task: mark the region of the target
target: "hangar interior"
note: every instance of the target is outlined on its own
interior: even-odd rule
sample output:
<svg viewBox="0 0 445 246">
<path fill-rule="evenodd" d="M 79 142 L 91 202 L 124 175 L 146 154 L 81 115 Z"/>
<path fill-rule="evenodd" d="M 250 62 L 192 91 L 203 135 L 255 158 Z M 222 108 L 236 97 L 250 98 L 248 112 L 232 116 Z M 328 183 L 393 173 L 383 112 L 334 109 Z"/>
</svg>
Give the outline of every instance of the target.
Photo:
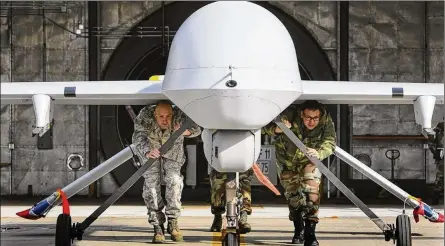
<svg viewBox="0 0 445 246">
<path fill-rule="evenodd" d="M 209 2 L 160 2 L 156 1 L 126 2 L 97 1 L 61 2 L 2 1 L 0 14 L 1 62 L 1 82 L 101 80 L 141 80 L 164 73 L 170 44 L 176 31 L 188 16 Z M 380 2 L 368 1 L 346 2 L 256 2 L 276 15 L 284 24 L 293 38 L 299 59 L 299 68 L 303 79 L 435 83 L 444 82 L 444 2 Z M 141 106 L 72 106 L 56 105 L 54 115 L 55 123 L 52 131 L 40 138 L 30 136 L 34 115 L 32 105 L 1 105 L 1 196 L 45 196 L 65 186 L 130 144 L 133 130 L 131 113 L 139 113 Z M 392 176 L 402 189 L 416 196 L 428 197 L 429 186 L 434 182 L 436 168 L 431 154 L 415 122 L 412 105 L 329 105 L 328 109 L 335 122 L 339 145 L 388 179 Z M 200 137 L 186 141 L 188 162 L 184 168 L 185 182 L 184 199 L 201 200 L 208 195 L 209 187 L 206 162 Z M 332 156 L 325 164 L 362 199 L 381 199 L 389 197 L 377 185 Z M 125 182 L 137 168 L 133 161 L 128 161 L 77 195 L 94 197 L 107 196 Z M 263 171 L 276 186 L 280 188 L 273 158 L 261 159 Z M 337 199 L 343 196 L 324 179 L 323 184 L 324 197 Z M 252 192 L 261 192 L 263 198 L 274 197 L 269 190 L 255 182 Z M 142 185 L 140 181 L 126 193 L 127 197 L 140 197 Z M 443 104 L 435 108 L 433 126 L 443 119 Z M 263 139 L 263 150 L 270 150 L 270 139 Z M 393 163 L 390 158 L 393 152 L 399 156 Z M 78 166 L 79 157 L 83 165 Z"/>
</svg>

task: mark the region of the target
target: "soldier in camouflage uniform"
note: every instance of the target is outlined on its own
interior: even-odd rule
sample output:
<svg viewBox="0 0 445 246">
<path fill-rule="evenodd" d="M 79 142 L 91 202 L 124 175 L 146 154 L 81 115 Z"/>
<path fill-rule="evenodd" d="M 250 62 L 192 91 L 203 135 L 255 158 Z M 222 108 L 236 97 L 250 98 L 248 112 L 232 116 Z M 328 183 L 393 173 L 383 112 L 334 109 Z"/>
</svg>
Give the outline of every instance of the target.
<svg viewBox="0 0 445 246">
<path fill-rule="evenodd" d="M 444 122 L 440 122 L 434 129 L 435 135 L 428 135 L 428 145 L 430 150 L 433 155 L 437 169 L 435 183 L 433 190 L 434 194 L 433 195 L 433 204 L 435 205 L 439 204 L 439 201 L 444 189 L 444 159 L 443 146 L 444 126 Z"/>
<path fill-rule="evenodd" d="M 305 246 L 319 245 L 315 235 L 315 229 L 316 225 L 319 221 L 318 214 L 320 200 L 319 193 L 319 187 L 322 175 L 318 169 L 292 142 L 281 130 L 275 123 L 271 123 L 262 129 L 264 134 L 272 136 L 276 136 L 275 146 L 278 171 L 280 182 L 284 189 L 290 212 L 289 219 L 294 222 L 295 230 L 292 243 L 300 244 L 304 242 Z M 305 145 L 308 149 L 307 154 L 322 160 L 330 156 L 335 149 L 336 141 L 336 135 L 334 125 L 332 119 L 325 109 L 323 105 L 316 101 L 307 101 L 298 108 L 291 106 L 284 111 L 280 116 L 282 121 Z"/>
<path fill-rule="evenodd" d="M 200 127 L 195 124 L 184 132 L 175 142 L 173 146 L 161 158 L 159 148 L 169 139 L 173 132 L 177 130 L 187 117 L 179 108 L 173 107 L 169 102 L 161 101 L 158 104 L 144 107 L 135 120 L 132 140 L 139 152 L 139 157 L 144 164 L 150 158 L 154 159 L 159 158 L 143 175 L 145 179 L 142 196 L 148 209 L 149 223 L 154 226 L 154 233 L 153 243 L 161 243 L 165 241 L 164 230 L 164 225 L 167 215 L 168 221 L 167 231 L 171 236 L 173 241 L 183 241 L 182 233 L 179 228 L 177 220 L 180 215 L 181 203 L 181 198 L 183 186 L 183 177 L 180 172 L 182 167 L 185 162 L 185 158 L 183 142 L 185 137 L 192 138 L 198 136 L 201 132 Z M 165 172 L 166 193 L 164 202 L 161 193 L 161 171 Z M 161 211 L 165 208 L 165 214 Z"/>
<path fill-rule="evenodd" d="M 212 168 L 210 174 L 211 196 L 211 211 L 214 215 L 214 219 L 210 231 L 214 232 L 221 231 L 222 223 L 222 214 L 225 213 L 226 200 L 225 195 L 225 182 L 227 179 L 227 173 L 221 173 Z M 251 215 L 252 210 L 251 207 L 251 184 L 253 176 L 253 169 L 251 168 L 245 172 L 239 174 L 239 184 L 242 198 L 242 202 L 240 210 L 239 230 L 241 234 L 247 233 L 251 231 L 251 227 L 247 220 L 247 215 Z"/>
</svg>

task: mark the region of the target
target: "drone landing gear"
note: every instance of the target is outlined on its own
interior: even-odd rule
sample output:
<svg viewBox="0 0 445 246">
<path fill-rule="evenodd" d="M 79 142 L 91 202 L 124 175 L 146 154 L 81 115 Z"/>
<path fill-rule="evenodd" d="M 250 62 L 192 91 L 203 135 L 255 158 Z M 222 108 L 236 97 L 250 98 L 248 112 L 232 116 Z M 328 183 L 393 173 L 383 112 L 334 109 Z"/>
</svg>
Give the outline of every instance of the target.
<svg viewBox="0 0 445 246">
<path fill-rule="evenodd" d="M 394 244 L 397 246 L 411 246 L 412 244 L 411 227 L 410 219 L 408 215 L 404 214 L 396 216 L 396 225 L 392 224 L 389 225 L 391 229 L 389 230 L 384 231 L 385 239 L 385 241 L 389 241 L 392 239 Z"/>
<path fill-rule="evenodd" d="M 225 184 L 226 198 L 226 215 L 227 223 L 226 232 L 224 236 L 223 234 L 222 241 L 222 246 L 240 246 L 240 235 L 238 226 L 240 206 L 240 202 L 237 195 L 238 186 L 237 177 L 237 173 L 227 173 L 227 179 Z"/>
<path fill-rule="evenodd" d="M 81 223 L 76 223 L 71 226 L 71 218 L 68 211 L 59 215 L 56 226 L 56 235 L 55 240 L 56 246 L 71 246 L 71 245 L 75 238 L 81 241 L 84 232 L 105 210 L 113 204 L 133 185 L 137 182 L 153 163 L 157 161 L 157 159 L 150 159 L 142 166 L 115 192 L 98 208 L 88 217 Z M 179 136 L 188 128 L 189 128 L 192 122 L 190 119 L 187 119 L 177 131 L 173 133 L 166 143 L 163 144 L 159 150 L 161 156 L 168 151 Z"/>
<path fill-rule="evenodd" d="M 222 246 L 239 246 L 240 244 L 240 235 L 239 233 L 229 232 L 231 233 L 226 233 L 223 239 Z"/>
<path fill-rule="evenodd" d="M 411 229 L 410 219 L 408 215 L 404 214 L 400 215 L 398 215 L 396 219 L 396 225 L 394 233 L 394 243 L 398 246 L 411 246 L 412 244 Z"/>
<path fill-rule="evenodd" d="M 60 214 L 57 219 L 55 241 L 56 245 L 60 245 L 71 246 L 72 242 L 71 233 L 71 216 L 67 214 Z"/>
</svg>

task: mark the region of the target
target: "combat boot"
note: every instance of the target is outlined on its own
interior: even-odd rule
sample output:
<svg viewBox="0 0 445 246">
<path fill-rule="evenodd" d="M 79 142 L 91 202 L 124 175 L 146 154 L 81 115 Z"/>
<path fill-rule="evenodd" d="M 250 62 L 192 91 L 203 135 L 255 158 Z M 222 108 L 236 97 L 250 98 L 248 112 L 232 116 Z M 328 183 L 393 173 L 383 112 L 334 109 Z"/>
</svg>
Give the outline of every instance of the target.
<svg viewBox="0 0 445 246">
<path fill-rule="evenodd" d="M 177 219 L 168 219 L 168 221 L 167 232 L 171 235 L 171 239 L 174 241 L 178 242 L 182 242 L 183 241 L 183 237 L 182 233 L 179 228 Z"/>
<path fill-rule="evenodd" d="M 304 221 L 300 213 L 293 218 L 294 228 L 294 235 L 292 240 L 292 244 L 303 244 L 304 242 L 304 238 L 305 226 Z"/>
<path fill-rule="evenodd" d="M 216 214 L 215 213 L 214 218 L 212 225 L 210 229 L 210 232 L 221 232 L 222 226 L 222 215 L 220 214 Z"/>
<path fill-rule="evenodd" d="M 319 244 L 316 238 L 315 234 L 316 224 L 318 224 L 314 221 L 310 220 L 306 220 L 305 222 L 304 239 L 304 246 L 319 246 Z"/>
<path fill-rule="evenodd" d="M 247 221 L 247 212 L 243 211 L 241 211 L 240 215 L 240 219 L 238 224 L 239 226 L 239 231 L 241 234 L 245 234 L 250 232 L 251 231 L 251 227 L 249 223 Z"/>
<path fill-rule="evenodd" d="M 154 234 L 152 242 L 155 243 L 163 243 L 165 242 L 165 238 L 164 233 L 163 226 L 155 225 L 154 228 Z"/>
</svg>

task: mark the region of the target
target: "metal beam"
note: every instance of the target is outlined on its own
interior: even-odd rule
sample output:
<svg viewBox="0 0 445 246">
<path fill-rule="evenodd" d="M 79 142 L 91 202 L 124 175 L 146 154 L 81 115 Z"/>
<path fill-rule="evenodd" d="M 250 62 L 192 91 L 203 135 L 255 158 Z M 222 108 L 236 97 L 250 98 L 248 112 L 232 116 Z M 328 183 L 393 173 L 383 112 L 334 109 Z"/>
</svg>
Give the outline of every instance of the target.
<svg viewBox="0 0 445 246">
<path fill-rule="evenodd" d="M 340 19 L 339 25 L 340 33 L 339 37 L 340 49 L 339 58 L 340 62 L 339 66 L 340 72 L 340 81 L 349 81 L 349 2 L 345 1 L 340 1 L 339 19 Z M 348 152 L 351 150 L 350 135 L 351 128 L 350 119 L 349 105 L 343 103 L 340 107 L 340 147 Z M 348 185 L 349 169 L 344 161 L 341 161 L 341 166 L 343 167 L 340 171 L 340 179 L 346 186 Z"/>
<path fill-rule="evenodd" d="M 93 27 L 98 27 L 100 24 L 100 5 L 98 1 L 88 1 L 88 28 L 89 32 L 88 43 L 88 53 L 89 75 L 89 81 L 97 81 L 101 79 L 100 74 L 101 70 L 100 42 L 100 38 L 92 34 Z M 89 106 L 89 169 L 92 169 L 99 165 L 100 159 L 99 153 L 100 139 L 100 128 L 99 106 Z M 96 181 L 91 185 L 89 187 L 89 196 L 99 196 L 98 182 Z"/>
</svg>

